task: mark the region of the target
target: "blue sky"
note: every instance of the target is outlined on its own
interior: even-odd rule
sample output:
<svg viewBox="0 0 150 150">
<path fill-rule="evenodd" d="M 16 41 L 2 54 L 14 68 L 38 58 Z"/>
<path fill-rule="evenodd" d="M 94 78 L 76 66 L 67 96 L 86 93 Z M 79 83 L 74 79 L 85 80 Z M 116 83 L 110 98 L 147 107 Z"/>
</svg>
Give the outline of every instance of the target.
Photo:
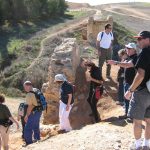
<svg viewBox="0 0 150 150">
<path fill-rule="evenodd" d="M 150 2 L 150 0 L 65 0 L 67 1 L 81 3 L 89 3 L 91 5 L 96 5 L 110 3 L 114 3 L 127 2 Z"/>
</svg>

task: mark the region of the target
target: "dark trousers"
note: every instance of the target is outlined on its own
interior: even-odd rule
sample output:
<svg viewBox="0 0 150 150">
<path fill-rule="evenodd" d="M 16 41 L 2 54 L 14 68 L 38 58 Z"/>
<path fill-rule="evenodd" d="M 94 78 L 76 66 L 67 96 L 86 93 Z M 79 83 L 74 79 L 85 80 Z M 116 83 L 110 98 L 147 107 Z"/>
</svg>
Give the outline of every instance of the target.
<svg viewBox="0 0 150 150">
<path fill-rule="evenodd" d="M 93 85 L 90 85 L 90 89 L 89 96 L 87 100 L 90 106 L 96 122 L 97 121 L 99 120 L 99 115 L 97 109 L 97 103 L 98 101 L 95 97 L 95 89 L 91 86 Z"/>
<path fill-rule="evenodd" d="M 130 101 L 126 99 L 125 100 L 125 113 L 127 116 L 129 108 L 129 103 Z M 124 94 L 125 94 L 130 86 L 128 83 L 125 83 L 124 86 Z"/>
<path fill-rule="evenodd" d="M 25 124 L 24 117 L 21 117 L 21 121 L 22 129 L 22 137 L 24 140 L 24 132 Z"/>
<path fill-rule="evenodd" d="M 99 67 L 102 71 L 102 69 L 104 62 L 111 59 L 112 51 L 113 50 L 109 49 L 100 48 L 100 50 L 98 50 L 102 53 L 101 54 L 99 57 Z M 106 75 L 106 76 L 110 76 L 111 66 L 112 65 L 107 64 Z"/>
<path fill-rule="evenodd" d="M 34 112 L 30 114 L 28 118 L 27 122 L 24 129 L 24 137 L 26 144 L 30 144 L 33 143 L 32 136 L 33 134 L 34 136 L 34 140 L 40 140 L 40 129 L 39 125 L 40 123 L 40 119 L 42 112 Z"/>
<path fill-rule="evenodd" d="M 120 102 L 124 102 L 124 83 L 123 85 L 124 79 L 120 78 L 118 82 L 119 82 L 118 93 L 118 101 Z"/>
</svg>

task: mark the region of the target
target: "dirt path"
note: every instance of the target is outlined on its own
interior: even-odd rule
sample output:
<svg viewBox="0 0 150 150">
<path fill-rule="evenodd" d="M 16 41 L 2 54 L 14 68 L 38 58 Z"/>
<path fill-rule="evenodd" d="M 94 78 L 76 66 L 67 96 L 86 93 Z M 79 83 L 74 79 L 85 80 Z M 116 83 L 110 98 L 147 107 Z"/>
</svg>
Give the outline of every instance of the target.
<svg viewBox="0 0 150 150">
<path fill-rule="evenodd" d="M 41 48 L 39 54 L 35 59 L 30 65 L 27 69 L 28 70 L 32 68 L 36 63 L 42 55 L 44 50 L 44 45 L 47 40 L 48 39 L 53 38 L 60 35 L 66 33 L 64 32 L 70 31 L 80 26 L 81 25 L 86 24 L 89 17 L 89 16 L 83 19 L 84 20 L 79 20 L 74 23 L 69 23 L 64 26 L 64 27 L 59 29 L 53 30 L 53 32 L 41 41 Z M 96 11 L 95 14 L 98 13 L 96 12 L 100 10 L 92 9 L 86 9 L 86 11 L 92 11 L 92 10 Z"/>
</svg>

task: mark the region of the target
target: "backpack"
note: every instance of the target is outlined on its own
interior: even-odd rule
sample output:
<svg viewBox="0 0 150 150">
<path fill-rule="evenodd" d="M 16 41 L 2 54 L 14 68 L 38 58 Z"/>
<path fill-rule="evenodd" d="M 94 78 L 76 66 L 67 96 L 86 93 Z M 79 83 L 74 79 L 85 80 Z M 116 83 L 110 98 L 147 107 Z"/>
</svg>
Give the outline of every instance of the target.
<svg viewBox="0 0 150 150">
<path fill-rule="evenodd" d="M 25 116 L 27 112 L 28 105 L 25 103 L 20 103 L 18 110 L 18 115 L 22 117 L 26 117 Z"/>
<path fill-rule="evenodd" d="M 47 103 L 45 98 L 43 94 L 40 90 L 36 89 L 35 91 L 31 91 L 29 92 L 35 94 L 35 96 L 37 100 L 38 106 L 35 106 L 33 109 L 33 111 L 42 111 L 46 110 L 47 112 Z"/>
<path fill-rule="evenodd" d="M 102 40 L 104 33 L 103 31 L 101 35 L 101 40 Z M 113 36 L 112 33 L 113 32 L 110 32 L 111 38 Z"/>
</svg>

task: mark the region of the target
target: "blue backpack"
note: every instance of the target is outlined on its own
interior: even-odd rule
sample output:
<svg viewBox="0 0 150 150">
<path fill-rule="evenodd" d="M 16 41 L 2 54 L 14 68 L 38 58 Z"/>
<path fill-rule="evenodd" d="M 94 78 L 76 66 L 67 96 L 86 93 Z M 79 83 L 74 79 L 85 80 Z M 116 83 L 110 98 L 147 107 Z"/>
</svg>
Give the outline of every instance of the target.
<svg viewBox="0 0 150 150">
<path fill-rule="evenodd" d="M 35 91 L 30 91 L 30 93 L 34 93 L 37 100 L 38 106 L 35 106 L 33 109 L 33 111 L 42 111 L 46 110 L 47 113 L 47 103 L 45 98 L 43 94 L 40 90 L 36 89 Z"/>
</svg>

